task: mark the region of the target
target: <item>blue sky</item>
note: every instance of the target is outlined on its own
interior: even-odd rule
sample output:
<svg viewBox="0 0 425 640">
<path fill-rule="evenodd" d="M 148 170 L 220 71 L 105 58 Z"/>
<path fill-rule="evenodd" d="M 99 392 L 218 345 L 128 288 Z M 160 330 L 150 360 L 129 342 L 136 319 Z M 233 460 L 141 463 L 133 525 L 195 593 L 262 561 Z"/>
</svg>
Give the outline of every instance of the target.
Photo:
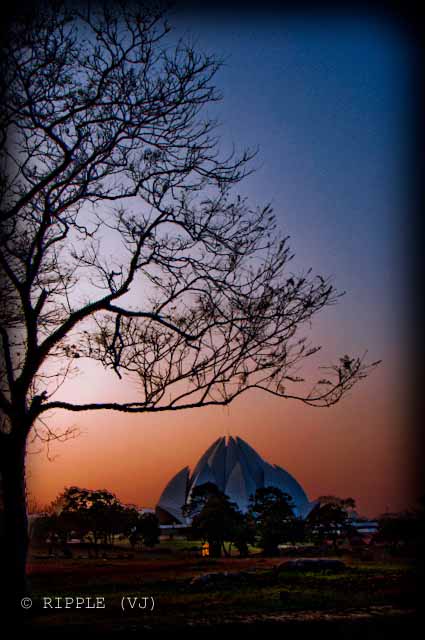
<svg viewBox="0 0 425 640">
<path fill-rule="evenodd" d="M 409 213 L 406 209 L 408 156 L 413 83 L 411 44 L 394 25 L 368 14 L 299 13 L 251 11 L 243 18 L 230 10 L 207 10 L 198 14 L 193 10 L 177 13 L 177 28 L 193 39 L 197 46 L 222 58 L 225 63 L 215 78 L 224 100 L 213 110 L 222 123 L 220 133 L 224 143 L 260 148 L 255 163 L 259 170 L 241 186 L 241 191 L 259 204 L 271 201 L 284 232 L 290 234 L 298 264 L 334 277 L 336 285 L 348 294 L 343 300 L 345 333 L 356 334 L 360 314 L 368 318 L 369 344 L 383 350 L 395 341 L 403 325 L 404 294 L 406 274 L 404 258 L 408 251 Z"/>
</svg>

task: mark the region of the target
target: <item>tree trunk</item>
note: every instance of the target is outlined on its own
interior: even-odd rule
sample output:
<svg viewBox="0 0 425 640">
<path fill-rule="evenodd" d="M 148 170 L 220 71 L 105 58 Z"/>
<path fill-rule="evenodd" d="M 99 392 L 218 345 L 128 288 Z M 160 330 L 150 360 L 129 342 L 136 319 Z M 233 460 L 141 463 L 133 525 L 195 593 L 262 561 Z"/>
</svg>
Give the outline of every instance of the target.
<svg viewBox="0 0 425 640">
<path fill-rule="evenodd" d="M 210 539 L 209 544 L 209 553 L 210 557 L 215 558 L 217 558 L 221 557 L 221 549 L 222 545 L 220 541 L 211 541 Z"/>
<path fill-rule="evenodd" d="M 3 504 L 1 540 L 2 566 L 2 583 L 7 586 L 8 607 L 13 610 L 20 609 L 20 601 L 28 592 L 28 586 L 26 576 L 26 565 L 29 539 L 28 532 L 28 523 L 26 499 L 25 472 L 26 436 L 15 434 L 2 434 L 0 440 L 0 468 L 3 496 Z"/>
<path fill-rule="evenodd" d="M 239 543 L 239 545 L 237 546 L 240 556 L 244 558 L 249 556 L 249 552 L 248 545 L 245 543 Z"/>
</svg>

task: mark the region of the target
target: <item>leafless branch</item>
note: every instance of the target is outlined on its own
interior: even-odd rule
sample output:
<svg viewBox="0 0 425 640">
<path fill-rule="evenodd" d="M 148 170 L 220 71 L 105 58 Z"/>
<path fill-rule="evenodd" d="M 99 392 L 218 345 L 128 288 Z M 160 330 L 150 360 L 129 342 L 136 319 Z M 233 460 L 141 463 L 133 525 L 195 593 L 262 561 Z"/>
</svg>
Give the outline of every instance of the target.
<svg viewBox="0 0 425 640">
<path fill-rule="evenodd" d="M 220 98 L 213 81 L 221 62 L 180 41 L 171 46 L 164 11 L 156 5 L 116 3 L 113 8 L 98 4 L 89 13 L 66 3 L 46 1 L 13 22 L 1 68 L 5 97 L 1 139 L 1 214 L 0 259 L 2 306 L 0 310 L 0 406 L 10 426 L 37 434 L 36 419 L 54 409 L 82 411 L 111 409 L 126 412 L 164 411 L 225 404 L 252 388 L 315 406 L 332 406 L 377 364 L 345 356 L 310 387 L 298 374 L 299 367 L 320 348 L 307 342 L 305 334 L 315 316 L 340 298 L 329 279 L 310 273 L 293 274 L 288 238 L 280 235 L 271 206 L 254 208 L 234 191 L 251 169 L 252 150 L 224 157 L 218 144 L 217 123 L 205 116 L 205 107 Z M 87 358 L 135 383 L 138 395 L 133 403 L 98 402 L 80 404 L 58 397 L 76 362 L 83 366 Z M 55 431 L 44 428 L 45 437 L 53 439 Z"/>
</svg>

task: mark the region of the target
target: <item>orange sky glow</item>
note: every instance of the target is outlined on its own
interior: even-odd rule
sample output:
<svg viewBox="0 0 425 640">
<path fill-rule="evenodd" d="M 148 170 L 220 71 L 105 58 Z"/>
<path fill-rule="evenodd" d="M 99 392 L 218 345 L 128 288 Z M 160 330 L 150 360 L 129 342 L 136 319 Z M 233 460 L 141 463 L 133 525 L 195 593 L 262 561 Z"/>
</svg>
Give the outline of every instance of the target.
<svg viewBox="0 0 425 640">
<path fill-rule="evenodd" d="M 75 485 L 92 488 L 106 488 L 114 492 L 123 502 L 153 508 L 169 478 L 187 464 L 193 468 L 198 458 L 217 437 L 228 434 L 244 438 L 269 462 L 283 466 L 300 482 L 310 499 L 329 494 L 355 497 L 360 514 L 375 516 L 387 510 L 399 510 L 411 505 L 415 498 L 410 482 L 414 454 L 411 437 L 403 410 L 407 400 L 388 363 L 383 363 L 370 377 L 352 390 L 349 396 L 333 407 L 324 409 L 312 408 L 297 402 L 280 399 L 255 391 L 240 397 L 229 408 L 206 408 L 156 414 L 128 415 L 112 412 L 72 413 L 58 412 L 49 420 L 58 429 L 76 425 L 81 433 L 67 443 L 53 443 L 48 452 L 35 443 L 31 446 L 28 464 L 28 489 L 39 505 L 49 504 L 65 486 Z M 94 393 L 118 393 L 109 386 L 102 387 L 102 376 L 90 376 L 90 383 L 84 375 L 71 382 L 74 400 L 87 399 Z"/>
</svg>

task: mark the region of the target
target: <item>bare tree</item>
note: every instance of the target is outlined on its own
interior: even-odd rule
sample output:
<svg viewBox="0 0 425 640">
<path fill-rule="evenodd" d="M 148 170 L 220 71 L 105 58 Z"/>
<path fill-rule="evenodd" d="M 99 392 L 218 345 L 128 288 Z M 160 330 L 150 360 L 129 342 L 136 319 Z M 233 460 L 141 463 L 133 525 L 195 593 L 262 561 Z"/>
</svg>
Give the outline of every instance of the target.
<svg viewBox="0 0 425 640">
<path fill-rule="evenodd" d="M 9 570 L 15 577 L 15 589 L 22 593 L 27 543 L 24 474 L 26 442 L 51 410 L 149 412 L 227 404 L 247 389 L 258 388 L 283 398 L 294 398 L 313 406 L 331 406 L 375 365 L 345 356 L 309 389 L 295 373 L 302 361 L 317 352 L 300 332 L 319 311 L 339 298 L 330 281 L 309 272 L 297 276 L 287 271 L 291 256 L 287 238 L 279 236 L 270 206 L 254 209 L 233 190 L 249 170 L 252 152 L 225 157 L 218 147 L 215 122 L 205 109 L 220 97 L 212 82 L 220 63 L 170 35 L 163 11 L 152 5 L 98 5 L 84 11 L 59 2 L 45 2 L 11 22 L 1 75 L 6 99 L 2 115 L 1 238 L 1 373 L 0 406 L 3 415 L 0 441 Z M 60 397 L 59 388 L 76 364 L 90 358 L 122 378 L 136 380 L 134 401 L 80 404 Z M 56 434 L 50 425 L 47 438 Z"/>
</svg>

